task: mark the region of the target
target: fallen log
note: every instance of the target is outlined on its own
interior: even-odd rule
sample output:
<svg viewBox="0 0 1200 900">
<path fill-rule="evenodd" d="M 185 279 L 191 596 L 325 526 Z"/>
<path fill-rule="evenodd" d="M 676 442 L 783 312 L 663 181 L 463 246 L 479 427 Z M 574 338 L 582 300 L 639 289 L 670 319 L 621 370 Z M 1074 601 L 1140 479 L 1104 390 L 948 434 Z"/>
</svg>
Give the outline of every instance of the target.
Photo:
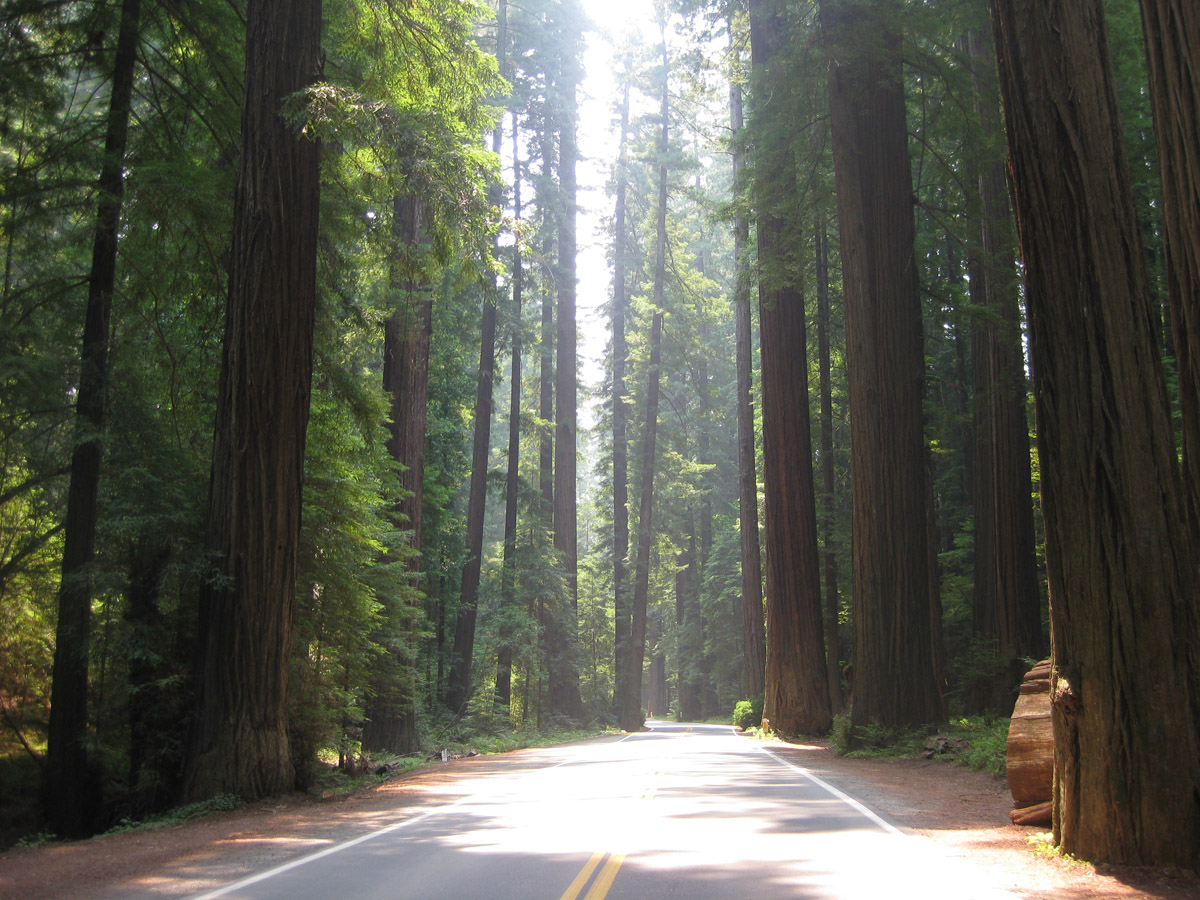
<svg viewBox="0 0 1200 900">
<path fill-rule="evenodd" d="M 1047 801 L 1035 805 L 1010 811 L 1009 815 L 1013 824 L 1025 826 L 1050 826 L 1052 822 L 1052 801 Z"/>
</svg>

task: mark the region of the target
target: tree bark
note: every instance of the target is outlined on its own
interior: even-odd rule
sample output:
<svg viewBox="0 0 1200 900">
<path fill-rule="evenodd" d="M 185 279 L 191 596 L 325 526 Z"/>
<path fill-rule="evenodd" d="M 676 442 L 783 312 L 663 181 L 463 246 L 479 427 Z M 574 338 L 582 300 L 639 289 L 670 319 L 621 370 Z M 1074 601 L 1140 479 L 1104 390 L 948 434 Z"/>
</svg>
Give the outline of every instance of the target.
<svg viewBox="0 0 1200 900">
<path fill-rule="evenodd" d="M 576 93 L 579 77 L 573 3 L 567 3 L 565 30 L 568 57 L 564 60 L 561 93 L 563 106 L 559 134 L 559 158 L 560 216 L 558 222 L 558 270 L 556 328 L 554 486 L 553 523 L 555 545 L 565 571 L 568 593 L 560 618 L 567 651 L 554 657 L 550 680 L 549 706 L 552 713 L 574 720 L 582 717 L 579 674 L 574 651 L 578 638 L 577 453 L 577 358 L 576 303 L 577 284 L 576 239 L 577 189 L 576 169 L 578 153 L 576 134 L 578 115 Z"/>
<path fill-rule="evenodd" d="M 394 520 L 397 527 L 410 530 L 408 569 L 416 582 L 421 573 L 423 477 L 433 300 L 428 296 L 429 286 L 398 271 L 394 275 L 395 287 L 404 294 L 403 305 L 385 322 L 383 373 L 383 386 L 391 407 L 387 448 L 392 459 L 403 466 L 400 476 L 401 499 L 396 505 Z M 383 644 L 387 652 L 372 670 L 372 690 L 365 706 L 362 746 L 365 751 L 385 751 L 405 756 L 419 749 L 415 689 L 416 607 L 388 609 Z M 425 204 L 413 195 L 395 197 L 393 230 L 400 245 L 414 252 L 424 240 Z"/>
<path fill-rule="evenodd" d="M 491 419 L 494 401 L 495 347 L 499 291 L 497 279 L 493 274 L 482 308 L 481 349 L 473 432 L 472 463 L 468 500 L 466 559 L 463 569 L 450 670 L 445 698 L 446 707 L 456 714 L 464 713 L 473 689 L 471 683 L 482 559 Z M 507 3 L 500 0 L 498 15 L 497 54 L 501 71 L 505 70 L 505 51 L 507 43 Z M 503 141 L 503 122 L 498 120 L 492 136 L 492 152 L 499 156 Z M 496 183 L 491 190 L 491 204 L 499 209 L 503 202 L 503 187 Z M 498 233 L 493 240 L 493 253 L 498 254 Z"/>
<path fill-rule="evenodd" d="M 942 697 L 932 668 L 931 590 L 926 506 L 929 490 L 923 423 L 924 369 L 920 303 L 914 254 L 913 192 L 909 162 L 899 36 L 894 27 L 900 4 L 889 1 L 868 7 L 842 0 L 822 0 L 820 7 L 825 45 L 831 60 L 829 87 L 834 164 L 840 222 L 850 396 L 853 499 L 854 609 L 855 637 L 852 721 L 857 726 L 876 721 L 887 726 L 908 726 L 940 721 L 944 716 Z"/>
<path fill-rule="evenodd" d="M 756 161 L 756 191 L 759 203 L 758 244 L 765 503 L 766 579 L 766 647 L 764 715 L 774 729 L 785 734 L 823 734 L 831 728 L 832 720 L 826 676 L 810 428 L 805 307 L 797 276 L 786 263 L 787 227 L 777 204 L 796 190 L 790 142 L 784 139 L 760 153 Z M 780 100 L 785 94 L 777 80 L 789 77 L 781 65 L 781 52 L 786 30 L 785 5 L 777 0 L 754 0 L 749 4 L 752 60 L 760 98 L 754 110 L 756 120 L 776 129 L 786 117 Z"/>
<path fill-rule="evenodd" d="M 739 512 L 743 662 L 742 684 L 744 696 L 755 698 L 763 693 L 765 684 L 765 639 L 762 588 L 762 567 L 760 546 L 753 399 L 752 328 L 749 266 L 745 258 L 749 241 L 749 219 L 739 212 L 734 222 L 734 245 L 736 277 L 734 306 L 737 402 Z M 741 85 L 730 83 L 731 132 L 734 140 L 733 169 L 735 192 L 741 192 L 743 185 L 743 163 L 737 141 L 743 125 L 743 102 Z"/>
<path fill-rule="evenodd" d="M 622 101 L 616 170 L 616 191 L 614 217 L 614 240 L 613 273 L 614 296 L 612 316 L 612 369 L 613 501 L 614 657 L 615 682 L 614 707 L 618 712 L 624 708 L 624 699 L 629 690 L 629 667 L 631 616 L 629 588 L 627 581 L 627 560 L 629 552 L 628 435 L 625 384 L 628 349 L 625 333 L 629 302 L 626 291 L 626 211 L 628 180 L 626 169 L 626 146 L 629 127 L 630 86 L 627 74 Z"/>
<path fill-rule="evenodd" d="M 1007 126 L 1013 191 L 1027 287 L 1052 626 L 1051 698 L 1055 741 L 1054 832 L 1061 849 L 1096 862 L 1192 865 L 1200 842 L 1200 762 L 1190 654 L 1198 644 L 1193 612 L 1196 570 L 1156 341 L 1153 304 L 1137 225 L 1118 118 L 1102 0 L 1048 7 L 1037 0 L 992 0 L 993 23 Z"/>
<path fill-rule="evenodd" d="M 514 109 L 511 118 L 512 130 L 514 219 L 517 235 L 513 248 L 512 279 L 512 319 L 509 425 L 505 490 L 505 508 L 501 604 L 496 683 L 496 703 L 506 710 L 510 707 L 513 654 L 511 618 L 518 608 L 515 590 L 521 424 L 523 297 L 524 278 L 520 237 L 522 211 L 520 154 L 517 113 Z"/>
<path fill-rule="evenodd" d="M 826 674 L 832 711 L 836 713 L 842 708 L 841 665 L 839 631 L 839 605 L 837 547 L 835 531 L 836 478 L 833 451 L 833 412 L 831 379 L 830 314 L 828 236 L 824 220 L 818 224 L 816 237 L 817 247 L 817 322 L 822 484 L 824 507 L 822 535 L 824 581 L 824 629 L 826 641 Z"/>
<path fill-rule="evenodd" d="M 666 265 L 666 224 L 668 189 L 667 155 L 669 144 L 669 65 L 665 37 L 665 24 L 660 22 L 663 39 L 662 49 L 663 79 L 660 109 L 661 121 L 658 148 L 658 190 L 656 220 L 656 247 L 652 318 L 649 339 L 649 361 L 647 375 L 646 412 L 643 429 L 637 551 L 631 619 L 630 651 L 628 659 L 627 692 L 621 714 L 621 728 L 629 732 L 638 731 L 643 726 L 642 705 L 643 668 L 646 650 L 646 625 L 648 605 L 650 557 L 652 542 L 653 508 L 659 397 L 661 382 L 661 352 Z"/>
<path fill-rule="evenodd" d="M 980 239 L 978 258 L 971 263 L 974 413 L 974 450 L 975 592 L 974 599 L 976 632 L 994 640 L 1000 653 L 1014 664 L 1010 689 L 1020 683 L 1024 658 L 1040 658 L 1044 652 L 1036 563 L 1028 425 L 1026 417 L 1027 390 L 1022 347 L 1015 242 L 1002 146 L 1003 136 L 993 42 L 989 31 L 972 30 L 966 38 L 975 89 L 975 108 L 982 139 L 974 155 L 979 195 Z"/>
<path fill-rule="evenodd" d="M 299 134 L 281 115 L 282 103 L 320 78 L 321 0 L 252 0 L 248 7 L 241 160 L 235 198 L 231 271 L 208 518 L 208 545 L 218 568 L 200 590 L 198 713 L 191 740 L 183 794 L 190 801 L 228 793 L 250 798 L 286 792 L 293 788 L 294 772 L 287 731 L 287 692 L 305 446 L 312 372 L 319 196 L 319 144 Z"/>
<path fill-rule="evenodd" d="M 90 831 L 97 808 L 85 799 L 99 787 L 89 784 L 86 746 L 92 591 L 91 566 L 94 556 L 103 435 L 105 430 L 110 322 L 124 190 L 124 167 L 139 35 L 140 0 L 123 0 L 113 67 L 103 160 L 98 183 L 98 196 L 82 345 L 67 507 L 52 680 L 46 767 L 43 771 L 43 804 L 49 825 L 63 837 L 79 837 Z"/>
<path fill-rule="evenodd" d="M 1200 8 L 1189 0 L 1140 0 L 1161 173 L 1167 280 L 1177 365 L 1183 436 L 1183 473 L 1193 531 L 1200 527 L 1200 156 L 1195 138 L 1200 131 L 1200 69 L 1195 62 L 1200 39 Z"/>
</svg>

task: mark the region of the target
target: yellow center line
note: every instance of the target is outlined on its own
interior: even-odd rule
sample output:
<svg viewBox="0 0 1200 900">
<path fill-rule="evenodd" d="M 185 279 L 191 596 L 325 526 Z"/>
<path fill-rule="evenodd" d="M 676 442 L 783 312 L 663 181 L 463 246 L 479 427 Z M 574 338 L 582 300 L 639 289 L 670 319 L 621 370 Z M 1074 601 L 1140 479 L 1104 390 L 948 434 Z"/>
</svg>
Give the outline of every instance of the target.
<svg viewBox="0 0 1200 900">
<path fill-rule="evenodd" d="M 604 900 L 614 881 L 627 854 L 597 852 L 586 862 L 582 869 L 560 898 L 560 900 L 575 900 L 589 880 L 601 861 L 608 855 L 608 859 L 583 900 Z M 658 785 L 653 785 L 639 799 L 650 800 L 657 794 Z M 654 777 L 660 777 L 665 774 L 665 767 L 656 772 Z"/>
<path fill-rule="evenodd" d="M 591 876 L 594 871 L 606 854 L 597 851 L 588 861 L 561 897 L 560 900 L 574 900 L 578 895 Z M 585 900 L 591 900 L 592 896 L 590 892 Z"/>
<path fill-rule="evenodd" d="M 610 856 L 584 900 L 604 900 L 625 858 L 624 854 L 615 853 Z"/>
</svg>

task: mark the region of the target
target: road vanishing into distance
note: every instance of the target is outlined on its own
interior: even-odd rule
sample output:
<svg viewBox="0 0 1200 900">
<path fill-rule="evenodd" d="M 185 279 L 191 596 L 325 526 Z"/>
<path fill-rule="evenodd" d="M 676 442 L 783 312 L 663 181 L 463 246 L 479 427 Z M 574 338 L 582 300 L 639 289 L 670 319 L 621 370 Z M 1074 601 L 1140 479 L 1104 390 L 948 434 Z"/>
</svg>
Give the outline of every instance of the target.
<svg viewBox="0 0 1200 900">
<path fill-rule="evenodd" d="M 862 804 L 788 760 L 765 744 L 737 734 L 729 727 L 651 721 L 648 731 L 522 753 L 474 778 L 459 799 L 421 810 L 353 838 L 197 896 L 195 900 L 562 900 L 723 900 L 949 898 L 956 900 L 994 900 L 1014 896 L 988 883 L 985 873 L 926 838 L 901 832 Z"/>
</svg>

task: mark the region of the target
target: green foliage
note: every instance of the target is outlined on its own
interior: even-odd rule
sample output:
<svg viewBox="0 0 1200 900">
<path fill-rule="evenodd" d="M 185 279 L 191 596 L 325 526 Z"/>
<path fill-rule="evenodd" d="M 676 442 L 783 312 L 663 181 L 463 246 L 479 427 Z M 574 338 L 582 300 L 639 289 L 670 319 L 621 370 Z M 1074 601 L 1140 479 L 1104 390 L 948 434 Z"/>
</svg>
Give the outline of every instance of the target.
<svg viewBox="0 0 1200 900">
<path fill-rule="evenodd" d="M 239 808 L 244 802 L 241 798 L 227 794 L 219 794 L 209 799 L 173 808 L 164 813 L 141 820 L 123 820 L 107 833 L 121 833 L 156 829 L 179 824 L 194 819 L 220 812 L 226 812 Z"/>
<path fill-rule="evenodd" d="M 912 757 L 918 755 L 923 749 L 926 730 L 920 729 L 882 726 L 875 721 L 861 726 L 853 725 L 848 711 L 836 716 L 831 736 L 837 753 L 852 758 L 901 757 Z"/>
<path fill-rule="evenodd" d="M 863 726 L 853 726 L 848 711 L 835 716 L 831 737 L 837 754 L 853 758 L 911 758 L 923 755 L 933 758 L 946 758 L 960 765 L 998 776 L 1004 775 L 1006 770 L 1006 747 L 1009 719 L 987 717 L 964 717 L 954 720 L 940 728 L 887 728 L 873 722 Z"/>
<path fill-rule="evenodd" d="M 759 726 L 762 719 L 763 699 L 761 695 L 751 700 L 739 700 L 735 705 L 730 723 L 745 730 Z"/>
</svg>

